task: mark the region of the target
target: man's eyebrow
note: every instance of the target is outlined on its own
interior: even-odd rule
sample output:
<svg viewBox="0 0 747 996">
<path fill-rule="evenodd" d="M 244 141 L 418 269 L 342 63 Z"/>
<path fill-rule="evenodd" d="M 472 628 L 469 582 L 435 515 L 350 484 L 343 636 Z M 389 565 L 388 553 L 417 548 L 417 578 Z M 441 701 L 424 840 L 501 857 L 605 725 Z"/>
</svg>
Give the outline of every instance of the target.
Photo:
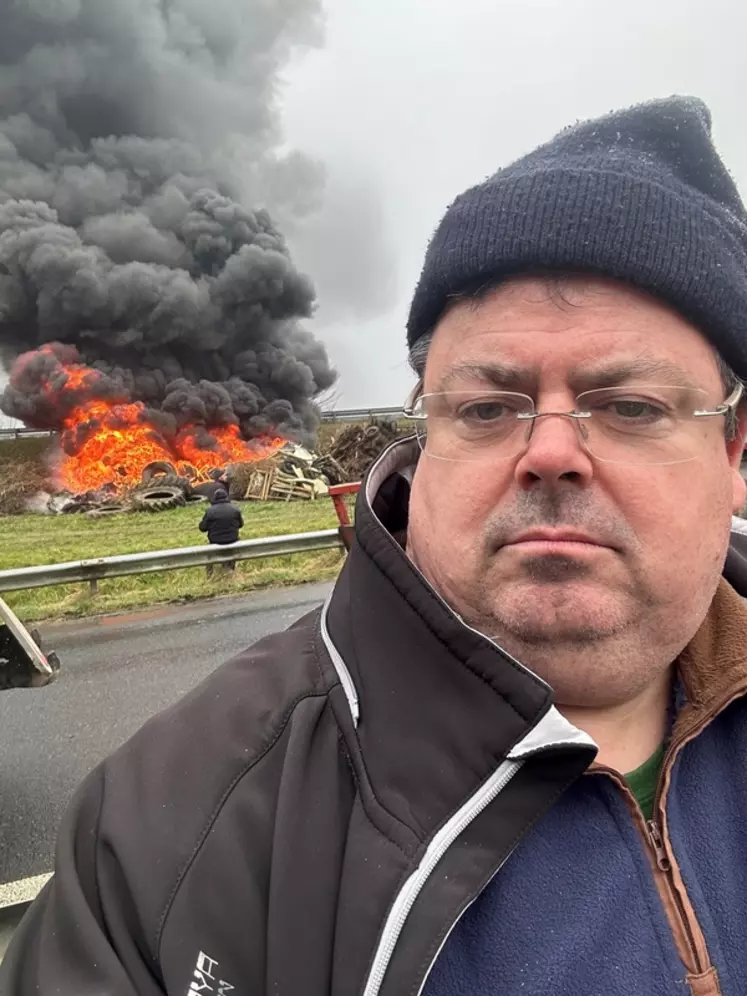
<svg viewBox="0 0 747 996">
<path fill-rule="evenodd" d="M 461 384 L 478 381 L 489 384 L 493 387 L 500 390 L 508 390 L 520 388 L 526 388 L 528 381 L 530 385 L 536 382 L 536 371 L 507 364 L 498 363 L 461 362 L 449 369 L 439 381 L 438 390 L 443 391 L 457 388 Z"/>
<path fill-rule="evenodd" d="M 637 357 L 637 358 L 594 368 L 588 367 L 574 371 L 570 378 L 571 386 L 579 392 L 597 388 L 611 387 L 635 381 L 687 387 L 693 389 L 702 388 L 702 384 L 696 384 L 690 375 L 677 365 L 669 361 L 652 357 Z"/>
<path fill-rule="evenodd" d="M 577 369 L 569 377 L 571 387 L 578 393 L 588 390 L 615 386 L 635 382 L 645 382 L 687 387 L 693 389 L 702 388 L 702 384 L 697 384 L 690 375 L 676 364 L 667 360 L 643 356 L 613 363 Z M 459 362 L 449 369 L 440 380 L 435 390 L 442 391 L 453 390 L 470 383 L 480 382 L 498 390 L 519 390 L 530 393 L 537 387 L 538 373 L 536 368 L 519 367 L 508 363 Z"/>
</svg>

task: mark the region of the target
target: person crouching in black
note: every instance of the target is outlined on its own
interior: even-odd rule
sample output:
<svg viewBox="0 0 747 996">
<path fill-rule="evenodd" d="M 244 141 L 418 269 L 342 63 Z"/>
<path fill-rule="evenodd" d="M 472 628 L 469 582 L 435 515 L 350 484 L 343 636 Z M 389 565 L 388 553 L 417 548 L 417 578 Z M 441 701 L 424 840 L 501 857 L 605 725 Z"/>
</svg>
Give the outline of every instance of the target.
<svg viewBox="0 0 747 996">
<path fill-rule="evenodd" d="M 209 544 L 226 545 L 238 542 L 240 529 L 244 526 L 243 518 L 240 510 L 230 502 L 227 492 L 224 488 L 217 488 L 211 499 L 211 505 L 206 511 L 199 525 L 200 532 L 207 533 Z M 227 561 L 224 566 L 227 570 L 235 570 L 235 561 Z M 210 563 L 207 567 L 207 576 L 212 578 L 214 566 Z"/>
</svg>

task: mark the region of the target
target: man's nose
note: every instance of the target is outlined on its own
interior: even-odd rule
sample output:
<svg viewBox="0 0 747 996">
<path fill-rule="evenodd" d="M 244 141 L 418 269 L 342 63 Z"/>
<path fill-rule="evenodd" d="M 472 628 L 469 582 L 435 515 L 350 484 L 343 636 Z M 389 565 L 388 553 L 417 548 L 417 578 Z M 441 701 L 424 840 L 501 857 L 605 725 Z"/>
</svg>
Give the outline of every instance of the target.
<svg viewBox="0 0 747 996">
<path fill-rule="evenodd" d="M 553 485 L 564 480 L 571 480 L 581 485 L 588 484 L 593 475 L 593 463 L 581 437 L 588 431 L 584 422 L 565 415 L 553 413 L 543 413 L 533 420 L 528 428 L 530 434 L 526 449 L 516 465 L 516 476 L 520 485 L 525 488 L 535 486 L 538 481 Z"/>
</svg>

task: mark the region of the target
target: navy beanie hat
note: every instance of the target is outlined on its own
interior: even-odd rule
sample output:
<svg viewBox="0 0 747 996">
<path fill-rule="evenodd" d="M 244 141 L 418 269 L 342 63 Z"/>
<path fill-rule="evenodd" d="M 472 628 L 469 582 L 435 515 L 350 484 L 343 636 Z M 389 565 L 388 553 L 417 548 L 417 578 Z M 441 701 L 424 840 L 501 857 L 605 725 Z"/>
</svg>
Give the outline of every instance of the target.
<svg viewBox="0 0 747 996">
<path fill-rule="evenodd" d="M 712 143 L 710 111 L 696 98 L 674 97 L 647 103 L 569 128 L 550 141 L 459 196 L 447 211 L 429 245 L 408 320 L 408 345 L 433 329 L 451 299 L 491 281 L 537 269 L 581 271 L 623 280 L 664 299 L 701 330 L 740 378 L 747 378 L 747 215 L 737 188 Z"/>
</svg>

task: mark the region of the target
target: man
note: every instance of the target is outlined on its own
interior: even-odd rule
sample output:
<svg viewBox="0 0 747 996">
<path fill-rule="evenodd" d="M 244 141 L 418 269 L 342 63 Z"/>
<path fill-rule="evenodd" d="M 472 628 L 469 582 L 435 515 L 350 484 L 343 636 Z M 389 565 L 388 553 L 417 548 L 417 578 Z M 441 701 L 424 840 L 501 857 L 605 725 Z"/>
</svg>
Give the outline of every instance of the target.
<svg viewBox="0 0 747 996">
<path fill-rule="evenodd" d="M 356 541 L 327 606 L 223 668 L 179 705 L 154 721 L 88 779 L 61 828 L 56 877 L 32 909 L 11 948 L 0 988 L 10 996 L 210 994 L 297 996 L 457 996 L 738 995 L 747 987 L 747 610 L 730 582 L 747 591 L 743 561 L 728 554 L 731 518 L 746 498 L 739 468 L 744 424 L 739 377 L 747 373 L 747 227 L 739 196 L 711 143 L 709 112 L 697 101 L 672 98 L 576 127 L 456 199 L 431 242 L 408 322 L 411 358 L 422 382 L 409 402 L 418 437 L 394 445 L 371 468 L 356 509 Z"/>
<path fill-rule="evenodd" d="M 226 545 L 238 542 L 240 531 L 244 527 L 243 517 L 239 509 L 230 502 L 227 492 L 224 488 L 220 487 L 213 492 L 210 506 L 206 511 L 198 527 L 201 532 L 207 533 L 209 544 Z M 235 570 L 235 560 L 224 563 L 225 568 L 229 570 Z M 212 577 L 214 565 L 210 564 L 207 568 L 207 576 Z"/>
</svg>

